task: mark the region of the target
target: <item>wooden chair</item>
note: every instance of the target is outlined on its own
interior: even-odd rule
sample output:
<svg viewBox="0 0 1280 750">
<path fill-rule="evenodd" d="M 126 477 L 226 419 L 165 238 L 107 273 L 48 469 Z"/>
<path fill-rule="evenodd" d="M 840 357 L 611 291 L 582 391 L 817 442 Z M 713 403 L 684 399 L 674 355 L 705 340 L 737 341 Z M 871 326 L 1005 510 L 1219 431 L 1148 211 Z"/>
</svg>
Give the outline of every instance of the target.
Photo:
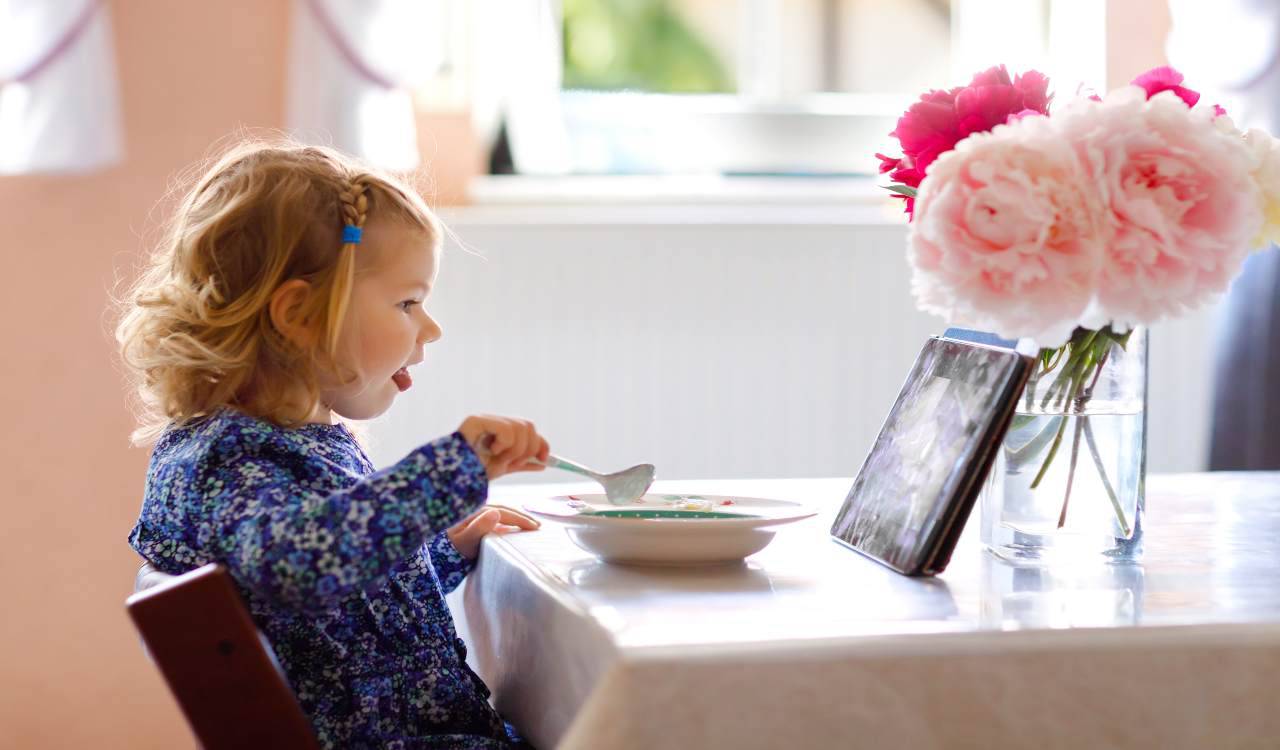
<svg viewBox="0 0 1280 750">
<path fill-rule="evenodd" d="M 139 572 L 134 592 L 125 605 L 153 660 L 159 668 L 201 746 L 207 750 L 237 750 L 262 747 L 277 750 L 318 750 L 319 746 L 311 728 L 265 639 L 259 634 L 225 567 L 213 563 L 179 576 L 166 575 L 147 564 Z"/>
</svg>

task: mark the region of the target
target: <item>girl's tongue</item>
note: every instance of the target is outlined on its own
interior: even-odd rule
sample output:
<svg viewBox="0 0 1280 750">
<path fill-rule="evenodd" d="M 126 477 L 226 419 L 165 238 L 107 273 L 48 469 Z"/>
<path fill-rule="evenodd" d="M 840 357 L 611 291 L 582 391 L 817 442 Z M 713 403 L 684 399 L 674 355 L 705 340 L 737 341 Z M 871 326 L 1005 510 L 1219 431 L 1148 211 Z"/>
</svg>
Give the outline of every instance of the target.
<svg viewBox="0 0 1280 750">
<path fill-rule="evenodd" d="M 406 368 L 402 367 L 393 374 L 392 379 L 402 393 L 407 390 L 412 386 L 412 379 Z"/>
</svg>

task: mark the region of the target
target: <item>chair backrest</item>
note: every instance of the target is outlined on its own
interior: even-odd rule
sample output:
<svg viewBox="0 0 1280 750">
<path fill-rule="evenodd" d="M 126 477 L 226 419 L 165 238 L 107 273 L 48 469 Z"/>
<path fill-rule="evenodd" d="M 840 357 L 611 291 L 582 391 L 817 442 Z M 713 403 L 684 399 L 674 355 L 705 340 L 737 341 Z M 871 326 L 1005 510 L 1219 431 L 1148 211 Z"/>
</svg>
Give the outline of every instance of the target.
<svg viewBox="0 0 1280 750">
<path fill-rule="evenodd" d="M 225 567 L 211 563 L 183 575 L 169 576 L 145 565 L 138 575 L 137 592 L 127 599 L 126 608 L 203 749 L 224 750 L 259 747 L 283 750 L 319 750 L 314 733 L 267 645 L 254 624 Z"/>
</svg>

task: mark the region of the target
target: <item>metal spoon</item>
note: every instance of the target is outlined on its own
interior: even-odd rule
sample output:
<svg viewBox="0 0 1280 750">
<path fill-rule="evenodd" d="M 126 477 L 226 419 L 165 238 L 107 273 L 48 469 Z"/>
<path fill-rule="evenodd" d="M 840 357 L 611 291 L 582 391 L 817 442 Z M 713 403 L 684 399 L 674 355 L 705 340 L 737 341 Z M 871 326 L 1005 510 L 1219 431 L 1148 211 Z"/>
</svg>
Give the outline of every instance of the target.
<svg viewBox="0 0 1280 750">
<path fill-rule="evenodd" d="M 655 467 L 651 464 L 642 464 L 609 474 L 602 474 L 586 467 L 550 453 L 546 462 L 531 458 L 528 462 L 567 471 L 590 477 L 601 484 L 610 503 L 617 505 L 627 504 L 642 497 L 655 479 Z"/>
<path fill-rule="evenodd" d="M 602 474 L 577 463 L 549 453 L 548 460 L 543 462 L 535 458 L 527 459 L 528 463 L 564 470 L 589 477 L 601 484 L 610 503 L 620 505 L 632 502 L 642 497 L 654 481 L 656 470 L 652 464 L 640 464 L 621 471 L 608 474 Z M 489 455 L 493 436 L 487 433 L 478 442 L 478 451 L 485 455 Z"/>
</svg>

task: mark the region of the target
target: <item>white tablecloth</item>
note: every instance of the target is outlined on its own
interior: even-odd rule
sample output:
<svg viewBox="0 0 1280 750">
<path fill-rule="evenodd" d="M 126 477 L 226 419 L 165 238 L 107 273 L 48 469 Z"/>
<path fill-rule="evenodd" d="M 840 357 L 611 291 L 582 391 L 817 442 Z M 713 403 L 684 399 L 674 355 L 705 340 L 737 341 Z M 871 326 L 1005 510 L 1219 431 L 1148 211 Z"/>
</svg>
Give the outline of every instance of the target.
<svg viewBox="0 0 1280 750">
<path fill-rule="evenodd" d="M 537 531 L 487 539 L 463 599 L 475 662 L 501 713 L 543 750 L 638 748 L 994 748 L 1180 748 L 1280 748 L 1280 474 L 1205 474 L 1149 478 L 1147 554 L 1141 566 L 1014 567 L 982 551 L 976 537 L 977 510 L 947 570 L 937 579 L 904 578 L 829 540 L 827 531 L 851 481 L 844 479 L 666 482 L 655 490 L 805 500 L 823 508 L 818 518 L 783 527 L 771 546 L 737 566 L 681 569 L 605 565 L 575 546 L 554 521 Z M 495 501 L 518 506 L 523 498 L 587 490 L 577 484 L 494 488 Z"/>
</svg>

